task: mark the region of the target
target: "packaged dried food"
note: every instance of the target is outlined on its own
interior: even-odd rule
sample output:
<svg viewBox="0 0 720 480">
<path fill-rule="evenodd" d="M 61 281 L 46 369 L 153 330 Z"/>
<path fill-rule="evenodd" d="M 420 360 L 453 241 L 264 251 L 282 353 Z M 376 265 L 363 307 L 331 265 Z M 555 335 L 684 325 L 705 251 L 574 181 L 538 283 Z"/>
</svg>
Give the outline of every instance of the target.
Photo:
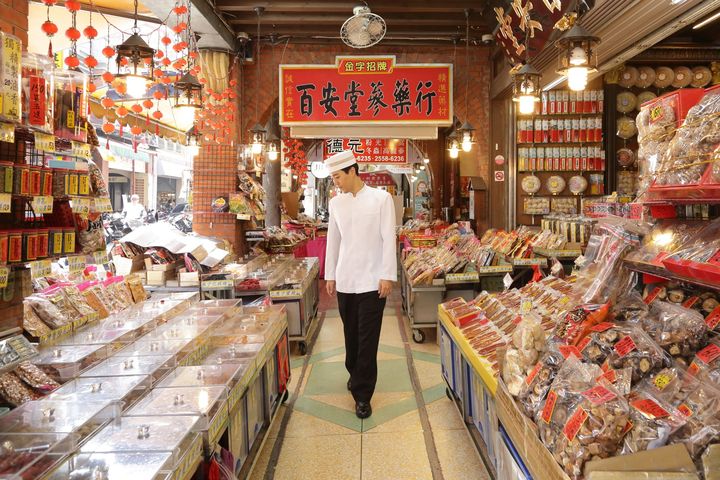
<svg viewBox="0 0 720 480">
<path fill-rule="evenodd" d="M 7 403 L 16 407 L 25 403 L 26 402 L 39 398 L 39 394 L 35 392 L 27 385 L 13 372 L 7 372 L 0 375 L 0 397 Z"/>
<path fill-rule="evenodd" d="M 2 32 L 0 39 L 2 42 L 2 48 L 0 58 L 0 69 L 1 77 L 0 90 L 3 99 L 0 114 L 0 119 L 17 124 L 21 122 L 22 99 L 21 94 L 21 64 L 22 44 L 19 38 L 13 35 Z"/>
<path fill-rule="evenodd" d="M 688 373 L 704 382 L 709 380 L 720 387 L 720 340 L 713 338 L 706 347 L 698 351 L 688 369 Z"/>
<path fill-rule="evenodd" d="M 632 368 L 632 383 L 635 384 L 648 374 L 659 369 L 670 366 L 672 360 L 641 328 L 634 326 L 616 326 L 602 332 L 596 332 L 595 340 L 602 342 L 603 348 L 612 345 L 611 349 L 607 352 L 607 367 L 615 370 L 630 367 Z"/>
<path fill-rule="evenodd" d="M 603 322 L 608 316 L 610 309 L 610 303 L 602 305 L 579 305 L 568 312 L 562 318 L 558 320 L 554 333 L 554 339 L 562 343 L 570 345 L 577 345 L 591 331 L 592 327 Z"/>
<path fill-rule="evenodd" d="M 26 302 L 23 308 L 24 312 L 23 321 L 23 329 L 32 337 L 39 338 L 50 334 L 52 331 L 50 327 L 42 321 L 33 308 Z"/>
<path fill-rule="evenodd" d="M 517 396 L 520 392 L 527 376 L 536 364 L 540 354 L 545 348 L 546 338 L 545 333 L 538 320 L 527 314 L 518 325 L 512 335 L 512 343 L 506 350 L 503 368 L 503 378 L 506 383 L 511 394 Z"/>
<path fill-rule="evenodd" d="M 57 382 L 50 377 L 37 366 L 29 362 L 23 362 L 18 365 L 14 371 L 15 374 L 28 385 L 36 391 L 45 394 L 51 392 L 60 386 Z"/>
<path fill-rule="evenodd" d="M 100 319 L 108 318 L 110 312 L 107 305 L 103 302 L 98 294 L 98 289 L 93 289 L 91 283 L 85 283 L 87 284 L 82 284 L 78 287 L 88 305 L 97 313 Z"/>
<path fill-rule="evenodd" d="M 109 193 L 106 185 L 104 179 L 100 170 L 92 160 L 88 161 L 90 185 L 92 196 L 102 198 L 109 198 Z"/>
<path fill-rule="evenodd" d="M 55 71 L 54 80 L 55 91 L 54 122 L 54 136 L 67 140 L 87 142 L 87 127 L 84 118 L 88 108 L 87 91 L 87 76 L 81 72 L 69 70 Z"/>
<path fill-rule="evenodd" d="M 95 310 L 89 305 L 77 287 L 73 285 L 63 286 L 61 290 L 71 305 L 79 312 L 80 316 L 88 316 L 94 314 Z"/>
<path fill-rule="evenodd" d="M 536 417 L 541 439 L 567 474 L 572 478 L 581 478 L 583 465 L 586 461 L 613 456 L 620 445 L 629 415 L 627 402 L 610 383 L 595 380 L 601 372 L 597 366 L 584 364 L 572 355 L 564 363 L 557 375 L 548 393 L 542 409 L 538 413 Z"/>
<path fill-rule="evenodd" d="M 551 344 L 548 349 L 542 356 L 539 361 L 526 377 L 518 395 L 518 401 L 526 415 L 531 418 L 535 417 L 558 371 L 564 362 L 565 358 L 558 349 L 556 344 Z"/>
<path fill-rule="evenodd" d="M 697 461 L 710 443 L 716 443 L 720 432 L 720 390 L 710 383 L 694 382 L 688 382 L 688 392 L 677 406 L 678 411 L 686 417 L 686 423 L 670 436 L 670 443 L 683 443 L 692 457 Z"/>
<path fill-rule="evenodd" d="M 621 297 L 619 301 L 612 307 L 610 317 L 616 322 L 622 322 L 639 323 L 648 315 L 649 309 L 648 305 L 644 301 L 642 296 L 637 290 L 633 290 Z"/>
<path fill-rule="evenodd" d="M 666 445 L 671 435 L 686 423 L 686 419 L 680 412 L 669 403 L 654 395 L 652 391 L 639 388 L 631 392 L 628 402 L 630 407 L 629 431 L 625 436 L 622 454 L 629 454 L 656 448 Z"/>
<path fill-rule="evenodd" d="M 53 329 L 59 328 L 71 322 L 71 318 L 67 316 L 68 312 L 64 311 L 55 303 L 45 296 L 39 295 L 31 295 L 24 300 L 34 311 L 43 322 Z"/>
<path fill-rule="evenodd" d="M 124 278 L 130 291 L 134 302 L 139 303 L 147 299 L 147 294 L 144 287 L 141 282 L 139 275 L 131 275 Z"/>
<path fill-rule="evenodd" d="M 681 357 L 690 361 L 694 355 L 707 341 L 708 331 L 707 326 L 702 315 L 696 311 L 666 302 L 656 300 L 650 304 L 651 309 L 650 313 L 642 322 L 644 329 L 652 339 L 668 352 L 672 357 Z"/>
<path fill-rule="evenodd" d="M 104 251 L 106 246 L 103 223 L 101 213 L 97 212 L 91 212 L 85 215 L 75 214 L 75 220 L 78 237 L 78 241 L 80 248 L 80 253 L 89 254 L 99 251 Z"/>
</svg>

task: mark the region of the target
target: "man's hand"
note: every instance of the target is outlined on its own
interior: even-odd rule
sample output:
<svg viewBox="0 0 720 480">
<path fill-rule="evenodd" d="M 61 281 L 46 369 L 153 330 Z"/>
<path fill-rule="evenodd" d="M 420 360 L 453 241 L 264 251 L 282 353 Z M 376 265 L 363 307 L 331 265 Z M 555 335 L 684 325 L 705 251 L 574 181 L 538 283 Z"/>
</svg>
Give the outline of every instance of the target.
<svg viewBox="0 0 720 480">
<path fill-rule="evenodd" d="M 380 298 L 387 298 L 390 294 L 392 290 L 393 286 L 393 282 L 388 280 L 380 280 L 379 289 L 378 288 Z"/>
<path fill-rule="evenodd" d="M 334 280 L 330 280 L 326 282 L 326 286 L 327 292 L 329 296 L 334 297 L 336 293 L 336 283 Z"/>
</svg>

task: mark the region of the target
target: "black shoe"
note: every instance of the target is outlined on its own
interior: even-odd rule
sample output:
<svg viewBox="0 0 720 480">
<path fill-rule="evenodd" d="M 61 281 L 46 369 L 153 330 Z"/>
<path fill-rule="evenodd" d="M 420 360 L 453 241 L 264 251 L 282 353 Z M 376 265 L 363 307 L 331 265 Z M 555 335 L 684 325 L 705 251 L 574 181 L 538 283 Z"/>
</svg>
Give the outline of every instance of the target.
<svg viewBox="0 0 720 480">
<path fill-rule="evenodd" d="M 351 391 L 351 382 L 350 378 L 347 382 L 347 390 L 350 391 Z"/>
<path fill-rule="evenodd" d="M 359 401 L 356 404 L 356 416 L 361 419 L 369 418 L 372 414 L 372 409 L 369 402 Z"/>
</svg>

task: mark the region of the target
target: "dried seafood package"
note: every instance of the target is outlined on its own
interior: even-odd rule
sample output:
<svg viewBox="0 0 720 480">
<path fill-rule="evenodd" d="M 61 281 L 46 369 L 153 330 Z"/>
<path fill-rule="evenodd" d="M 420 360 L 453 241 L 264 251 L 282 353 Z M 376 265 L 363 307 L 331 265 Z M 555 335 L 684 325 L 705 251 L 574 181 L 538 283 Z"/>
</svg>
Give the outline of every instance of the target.
<svg viewBox="0 0 720 480">
<path fill-rule="evenodd" d="M 672 434 L 685 424 L 686 420 L 683 414 L 669 403 L 657 397 L 651 389 L 639 388 L 631 392 L 628 402 L 630 406 L 630 422 L 628 426 L 629 430 L 625 436 L 622 454 L 630 454 L 661 447 L 667 444 Z"/>
<path fill-rule="evenodd" d="M 649 334 L 651 338 L 673 357 L 681 357 L 689 362 L 702 345 L 707 344 L 708 330 L 704 318 L 699 312 L 666 302 L 656 301 L 651 304 L 650 315 L 646 317 L 642 323 L 645 331 Z"/>
</svg>

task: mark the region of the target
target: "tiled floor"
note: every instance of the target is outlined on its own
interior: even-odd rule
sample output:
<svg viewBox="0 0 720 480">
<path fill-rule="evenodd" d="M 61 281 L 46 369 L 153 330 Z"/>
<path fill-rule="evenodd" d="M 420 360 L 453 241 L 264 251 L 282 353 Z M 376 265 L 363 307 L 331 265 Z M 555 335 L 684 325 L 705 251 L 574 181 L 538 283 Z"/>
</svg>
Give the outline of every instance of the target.
<svg viewBox="0 0 720 480">
<path fill-rule="evenodd" d="M 373 415 L 362 421 L 355 416 L 353 399 L 346 389 L 347 373 L 344 368 L 344 349 L 342 326 L 335 300 L 323 295 L 320 307 L 325 316 L 322 328 L 308 358 L 302 357 L 295 350 L 292 360 L 292 377 L 289 402 L 280 409 L 250 476 L 252 480 L 264 479 L 268 475 L 276 480 L 309 479 L 318 480 L 453 479 L 464 478 L 485 479 L 489 476 L 455 407 L 447 397 L 440 371 L 439 348 L 436 344 L 435 332 L 429 332 L 423 345 L 413 343 L 406 320 L 397 318 L 399 297 L 396 291 L 385 310 L 378 357 L 379 375 L 376 391 L 372 401 Z M 412 373 L 409 368 L 401 328 L 405 330 L 413 356 Z M 285 431 L 279 436 L 281 421 L 287 412 L 289 416 Z M 280 449 L 276 462 L 270 462 L 273 450 L 278 441 Z M 411 377 L 417 375 L 420 391 L 415 391 Z M 429 419 L 427 432 L 421 419 L 424 414 Z M 308 364 L 303 377 L 304 362 Z"/>
</svg>

